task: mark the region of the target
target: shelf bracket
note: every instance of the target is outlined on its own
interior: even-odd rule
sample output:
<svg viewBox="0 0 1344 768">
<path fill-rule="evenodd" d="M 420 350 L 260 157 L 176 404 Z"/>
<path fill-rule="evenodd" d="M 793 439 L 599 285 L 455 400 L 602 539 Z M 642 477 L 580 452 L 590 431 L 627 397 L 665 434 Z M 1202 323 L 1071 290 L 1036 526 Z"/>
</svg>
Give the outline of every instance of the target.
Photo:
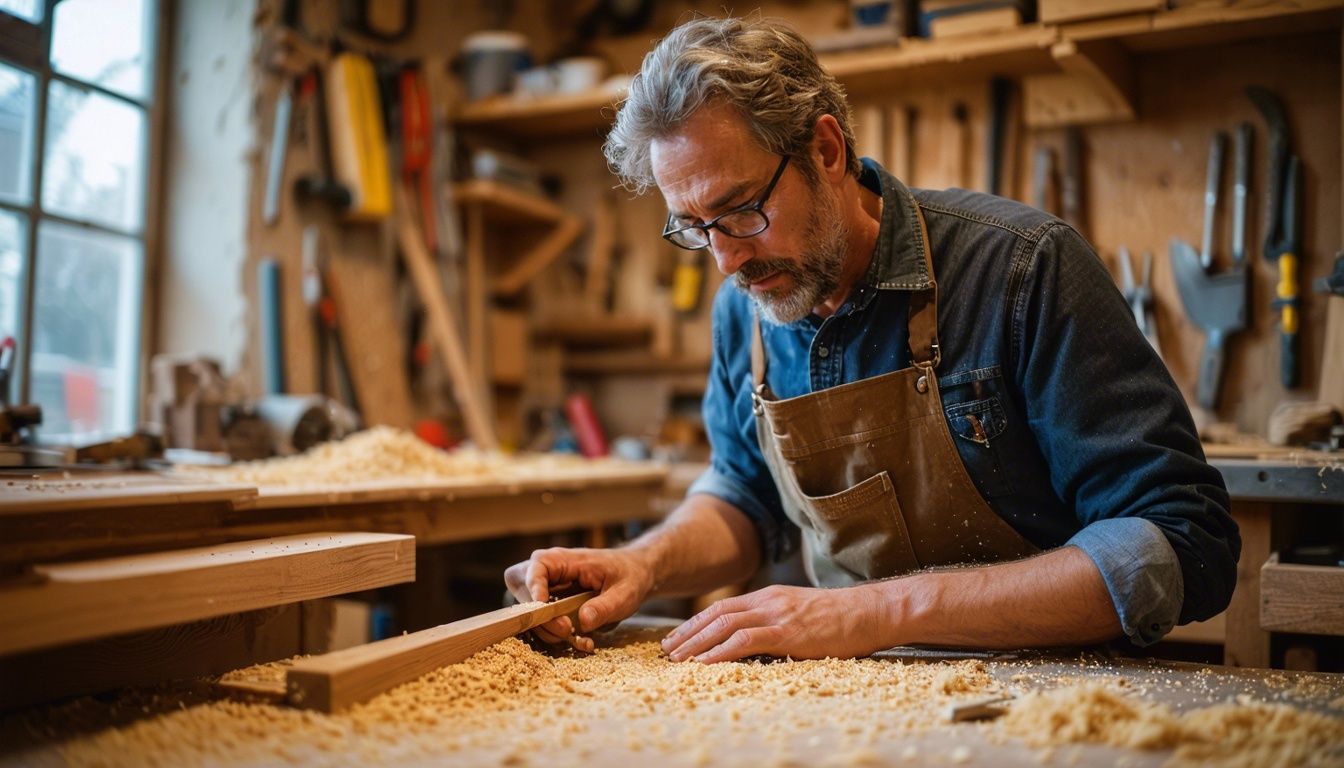
<svg viewBox="0 0 1344 768">
<path fill-rule="evenodd" d="M 1136 119 L 1137 80 L 1130 54 L 1120 43 L 1113 41 L 1079 41 L 1064 39 L 1051 46 L 1051 55 L 1061 69 L 1061 73 L 1028 77 L 1023 80 L 1026 124 L 1034 128 L 1130 121 Z"/>
</svg>

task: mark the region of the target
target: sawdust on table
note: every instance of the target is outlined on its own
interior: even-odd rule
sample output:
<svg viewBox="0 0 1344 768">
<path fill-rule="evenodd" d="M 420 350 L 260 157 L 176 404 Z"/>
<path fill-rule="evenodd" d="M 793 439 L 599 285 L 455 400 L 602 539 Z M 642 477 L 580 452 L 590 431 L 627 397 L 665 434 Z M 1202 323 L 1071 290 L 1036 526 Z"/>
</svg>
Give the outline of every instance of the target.
<svg viewBox="0 0 1344 768">
<path fill-rule="evenodd" d="M 302 454 L 241 463 L 222 468 L 194 467 L 180 470 L 181 474 L 229 483 L 248 483 L 264 486 L 338 485 L 371 480 L 407 479 L 412 480 L 474 479 L 484 481 L 521 480 L 541 474 L 564 477 L 568 472 L 578 476 L 600 469 L 628 466 L 633 463 L 614 459 L 590 459 L 568 454 L 511 454 L 467 448 L 446 451 L 430 445 L 409 431 L 385 426 L 376 426 L 353 434 L 341 440 L 323 443 Z"/>
<path fill-rule="evenodd" d="M 1344 720 L 1286 705 L 1233 700 L 1179 714 L 1142 700 L 1143 691 L 1124 680 L 1038 679 L 1027 664 L 1011 685 L 1050 688 L 1021 696 L 998 722 L 949 725 L 944 713 L 949 703 L 1004 691 L 983 661 L 911 662 L 880 660 L 758 660 L 712 665 L 669 662 L 659 649 L 656 634 L 634 632 L 627 641 L 586 656 L 551 657 L 509 638 L 457 665 L 442 668 L 365 703 L 331 715 L 234 700 L 206 700 L 172 709 L 157 701 L 159 713 L 123 727 L 107 728 L 59 743 L 60 758 L 77 765 L 272 764 L 355 764 L 590 765 L 614 754 L 652 765 L 882 765 L 920 760 L 959 764 L 976 758 L 956 729 L 973 729 L 992 742 L 1028 744 L 1047 762 L 1056 746 L 1084 743 L 1148 750 L 1169 750 L 1174 764 L 1279 765 L 1337 765 L 1343 760 Z M 939 753 L 920 752 L 913 737 L 936 732 L 950 735 Z M 240 670 L 242 679 L 276 680 L 286 662 Z M 60 728 L 58 707 L 30 724 L 35 730 Z"/>
</svg>

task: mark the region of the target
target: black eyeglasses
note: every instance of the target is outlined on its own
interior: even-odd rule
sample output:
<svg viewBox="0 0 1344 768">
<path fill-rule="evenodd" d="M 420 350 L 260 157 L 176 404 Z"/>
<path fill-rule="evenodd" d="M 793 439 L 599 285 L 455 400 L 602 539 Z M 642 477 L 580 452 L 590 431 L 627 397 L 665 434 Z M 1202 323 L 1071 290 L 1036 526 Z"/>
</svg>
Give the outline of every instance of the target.
<svg viewBox="0 0 1344 768">
<path fill-rule="evenodd" d="M 786 155 L 782 159 L 769 183 L 756 201 L 745 206 L 726 212 L 703 224 L 695 224 L 673 229 L 674 219 L 670 214 L 662 236 L 676 246 L 689 250 L 699 250 L 708 247 L 710 243 L 709 230 L 715 228 L 727 235 L 736 238 L 747 238 L 759 234 L 768 228 L 769 220 L 762 210 L 791 158 Z"/>
</svg>

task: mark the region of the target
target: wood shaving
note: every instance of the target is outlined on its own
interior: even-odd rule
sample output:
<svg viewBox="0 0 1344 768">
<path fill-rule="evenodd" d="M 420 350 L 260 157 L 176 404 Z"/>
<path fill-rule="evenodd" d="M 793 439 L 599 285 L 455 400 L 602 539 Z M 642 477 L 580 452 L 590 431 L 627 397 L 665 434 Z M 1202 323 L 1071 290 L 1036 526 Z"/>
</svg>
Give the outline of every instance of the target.
<svg viewBox="0 0 1344 768">
<path fill-rule="evenodd" d="M 590 471 L 596 466 L 616 466 L 630 464 L 614 459 L 589 460 L 575 455 L 547 454 L 512 455 L 469 448 L 445 451 L 430 445 L 408 431 L 385 426 L 376 426 L 340 440 L 321 444 L 300 455 L 240 463 L 226 468 L 191 468 L 180 473 L 226 483 L 245 483 L 263 486 L 338 486 L 360 481 L 389 479 L 438 480 L 453 478 L 470 478 L 484 480 L 508 480 L 526 478 L 544 472 L 548 474 L 580 473 Z"/>
<path fill-rule="evenodd" d="M 156 697 L 139 721 L 57 740 L 58 758 L 73 765 L 301 764 L 411 764 L 588 766 L 592 764 L 834 766 L 894 765 L 928 759 L 940 764 L 994 764 L 995 749 L 1007 748 L 1050 761 L 1057 746 L 1083 744 L 1142 750 L 1168 750 L 1174 764 L 1281 765 L 1340 765 L 1344 720 L 1279 704 L 1225 703 L 1180 714 L 1137 698 L 1141 689 L 1116 676 L 1103 683 L 1037 676 L 1029 663 L 1010 679 L 1024 686 L 1059 685 L 1051 691 L 1026 693 L 995 723 L 950 725 L 940 714 L 951 701 L 1002 691 L 985 661 L 759 660 L 710 665 L 669 662 L 658 645 L 659 630 L 624 631 L 623 639 L 590 655 L 552 658 L 513 638 L 332 716 L 256 702 L 200 699 L 174 704 Z M 60 708 L 30 714 L 27 727 L 33 733 L 59 734 Z M 279 680 L 288 661 L 238 670 L 233 679 L 258 681 Z M 1063 758 L 1091 762 L 1076 745 Z M 1007 665 L 1004 677 L 1025 665 Z"/>
<path fill-rule="evenodd" d="M 1282 704 L 1257 702 L 1248 699 L 1197 709 L 1179 715 L 1164 705 L 1149 703 L 1099 682 L 1082 682 L 1047 691 L 1033 691 L 1020 698 L 994 726 L 1002 733 L 1017 737 L 1036 747 L 1050 747 L 1074 743 L 1090 743 L 1145 750 L 1175 750 L 1168 765 L 1285 766 L 1344 765 L 1344 720 Z"/>
</svg>

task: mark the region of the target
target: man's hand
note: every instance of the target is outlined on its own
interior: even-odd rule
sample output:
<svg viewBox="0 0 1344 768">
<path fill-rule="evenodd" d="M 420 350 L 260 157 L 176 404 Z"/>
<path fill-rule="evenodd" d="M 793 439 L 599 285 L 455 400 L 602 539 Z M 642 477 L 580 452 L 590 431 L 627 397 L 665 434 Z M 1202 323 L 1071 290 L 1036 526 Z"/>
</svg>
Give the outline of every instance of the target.
<svg viewBox="0 0 1344 768">
<path fill-rule="evenodd" d="M 719 601 L 679 626 L 662 641 L 662 648 L 674 662 L 692 659 L 706 663 L 735 660 L 758 654 L 803 659 L 830 657 L 845 658 L 865 656 L 892 645 L 879 639 L 881 605 L 876 600 L 874 591 L 863 586 L 841 589 L 817 589 L 775 585 L 748 594 Z"/>
<path fill-rule="evenodd" d="M 589 632 L 632 615 L 653 587 L 652 569 L 636 551 L 629 549 L 578 549 L 550 548 L 533 552 L 529 560 L 510 566 L 505 573 L 506 587 L 518 601 L 548 601 L 554 591 L 577 587 L 581 589 L 599 591 L 599 595 L 585 603 L 579 611 L 579 627 L 574 627 L 569 617 L 559 617 L 535 629 L 541 639 L 548 642 L 561 642 L 573 635 L 576 647 L 586 651 L 594 649 L 591 639 L 577 636 L 579 632 Z"/>
</svg>

